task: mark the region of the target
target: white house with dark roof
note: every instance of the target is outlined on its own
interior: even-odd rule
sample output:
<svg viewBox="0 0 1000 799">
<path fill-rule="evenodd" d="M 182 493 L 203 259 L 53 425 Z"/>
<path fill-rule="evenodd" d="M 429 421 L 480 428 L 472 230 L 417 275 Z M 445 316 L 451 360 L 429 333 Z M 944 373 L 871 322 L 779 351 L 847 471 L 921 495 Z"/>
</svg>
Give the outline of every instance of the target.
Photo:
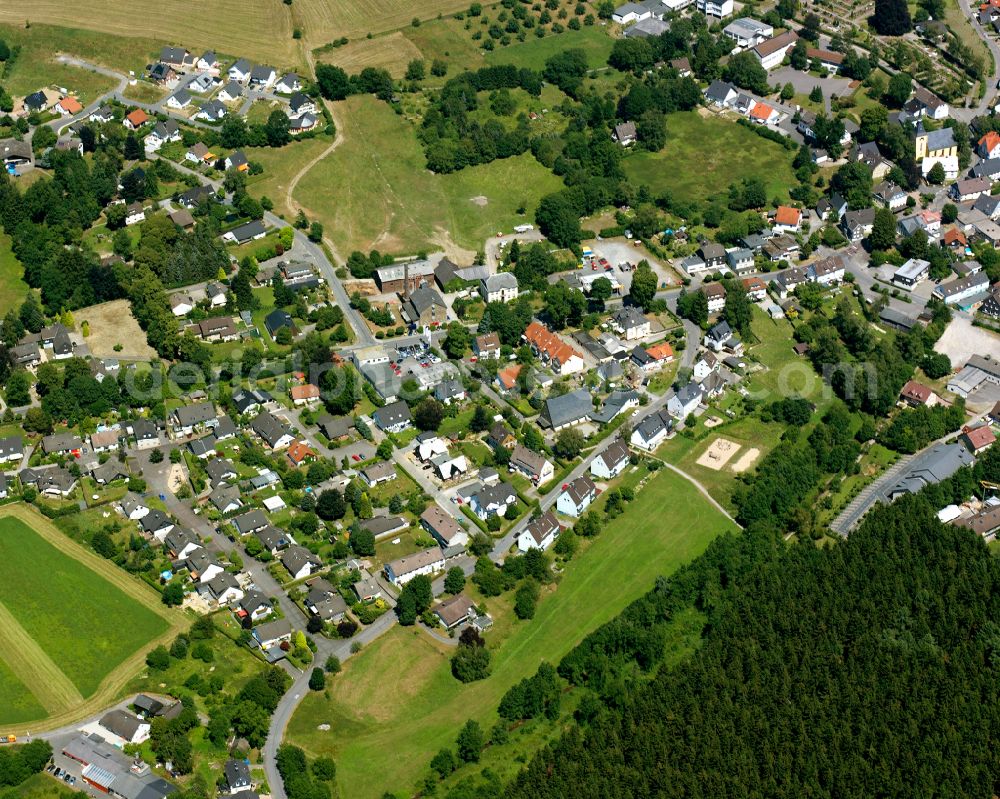
<svg viewBox="0 0 1000 799">
<path fill-rule="evenodd" d="M 613 479 L 622 473 L 629 464 L 630 453 L 628 447 L 621 438 L 617 438 L 592 460 L 590 467 L 590 472 L 594 477 L 606 480 Z"/>
<path fill-rule="evenodd" d="M 633 429 L 630 441 L 631 445 L 648 452 L 654 451 L 669 435 L 673 427 L 673 420 L 666 411 L 658 411 L 648 415 Z"/>
<path fill-rule="evenodd" d="M 675 392 L 673 396 L 669 398 L 667 406 L 668 412 L 675 418 L 683 419 L 696 410 L 701 403 L 703 396 L 701 388 L 694 384 L 690 383 L 683 386 Z"/>
<path fill-rule="evenodd" d="M 561 530 L 559 523 L 552 511 L 547 511 L 531 521 L 519 535 L 517 539 L 518 548 L 522 553 L 534 549 L 547 550 L 555 541 Z"/>
<path fill-rule="evenodd" d="M 372 415 L 374 423 L 383 431 L 389 433 L 399 433 L 409 428 L 412 422 L 412 418 L 408 405 L 401 400 L 389 404 L 375 410 Z"/>
<path fill-rule="evenodd" d="M 419 575 L 428 575 L 444 570 L 446 563 L 441 547 L 435 546 L 417 553 L 397 559 L 385 565 L 384 570 L 387 579 L 394 585 L 400 587 Z"/>
<path fill-rule="evenodd" d="M 509 462 L 509 468 L 526 476 L 535 485 L 543 485 L 554 477 L 554 467 L 551 461 L 541 454 L 533 451 L 518 443 L 512 451 Z"/>
<path fill-rule="evenodd" d="M 265 411 L 256 416 L 251 423 L 251 430 L 272 450 L 280 450 L 289 447 L 295 438 L 289 426 L 269 412 Z"/>
<path fill-rule="evenodd" d="M 457 546 L 467 546 L 469 542 L 468 532 L 448 513 L 441 508 L 436 502 L 432 502 L 420 516 L 420 523 L 442 547 L 446 549 Z"/>
<path fill-rule="evenodd" d="M 583 475 L 567 485 L 562 490 L 557 499 L 556 506 L 558 512 L 575 517 L 581 516 L 597 496 L 596 486 L 588 476 Z"/>
</svg>

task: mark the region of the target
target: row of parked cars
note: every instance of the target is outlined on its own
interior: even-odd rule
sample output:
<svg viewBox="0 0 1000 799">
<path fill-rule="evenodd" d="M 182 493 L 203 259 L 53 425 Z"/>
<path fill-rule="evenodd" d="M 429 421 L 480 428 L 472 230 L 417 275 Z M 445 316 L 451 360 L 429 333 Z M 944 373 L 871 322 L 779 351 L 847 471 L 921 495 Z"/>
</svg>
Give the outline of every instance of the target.
<svg viewBox="0 0 1000 799">
<path fill-rule="evenodd" d="M 69 785 L 75 785 L 77 781 L 76 777 L 72 775 L 67 771 L 57 766 L 51 761 L 46 767 L 46 771 L 56 778 L 61 779 Z"/>
</svg>

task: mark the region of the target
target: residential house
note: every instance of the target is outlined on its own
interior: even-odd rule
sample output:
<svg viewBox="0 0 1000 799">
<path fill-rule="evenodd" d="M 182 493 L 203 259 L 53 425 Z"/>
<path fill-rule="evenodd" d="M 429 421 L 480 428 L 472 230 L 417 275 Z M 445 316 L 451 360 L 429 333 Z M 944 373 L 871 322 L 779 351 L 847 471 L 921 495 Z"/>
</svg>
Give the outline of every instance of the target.
<svg viewBox="0 0 1000 799">
<path fill-rule="evenodd" d="M 734 5 L 734 0 L 695 0 L 695 4 L 698 11 L 708 16 L 722 19 L 729 16 L 733 13 Z M 669 8 L 673 4 L 673 0 L 665 4 Z"/>
<path fill-rule="evenodd" d="M 910 289 L 928 277 L 929 273 L 930 265 L 929 261 L 916 258 L 910 258 L 905 263 L 895 270 L 892 280 L 893 283 L 904 288 Z"/>
<path fill-rule="evenodd" d="M 0 141 L 0 155 L 1 156 L 5 167 L 15 167 L 30 164 L 33 158 L 31 144 L 28 142 L 11 139 L 4 139 Z"/>
<path fill-rule="evenodd" d="M 307 113 L 311 114 L 316 112 L 316 107 L 312 98 L 300 91 L 296 91 L 291 96 L 289 100 L 289 109 L 293 116 L 297 117 Z"/>
<path fill-rule="evenodd" d="M 69 470 L 59 466 L 51 468 L 39 469 L 27 468 L 17 474 L 22 486 L 32 486 L 41 494 L 53 497 L 68 497 L 76 486 L 77 480 Z"/>
<path fill-rule="evenodd" d="M 177 110 L 185 109 L 190 104 L 193 98 L 187 89 L 180 89 L 166 99 L 165 103 L 167 107 Z"/>
<path fill-rule="evenodd" d="M 708 348 L 717 353 L 724 350 L 737 354 L 741 354 L 744 346 L 726 321 L 720 321 L 710 329 L 706 334 L 703 341 L 703 345 Z"/>
<path fill-rule="evenodd" d="M 817 63 L 830 74 L 835 74 L 841 70 L 845 57 L 843 53 L 836 52 L 829 50 L 817 48 L 807 48 L 806 55 L 811 63 Z"/>
<path fill-rule="evenodd" d="M 253 629 L 252 636 L 262 650 L 268 650 L 279 647 L 281 643 L 290 642 L 293 632 L 292 624 L 286 619 L 278 619 L 259 625 Z"/>
<path fill-rule="evenodd" d="M 462 593 L 441 602 L 432 609 L 446 630 L 451 630 L 475 618 L 477 614 L 475 606 L 471 599 Z"/>
<path fill-rule="evenodd" d="M 528 325 L 523 337 L 531 346 L 536 355 L 558 375 L 569 375 L 583 370 L 584 362 L 581 355 L 555 334 L 551 332 L 542 324 L 534 320 Z"/>
<path fill-rule="evenodd" d="M 309 590 L 303 602 L 305 608 L 314 616 L 319 618 L 325 622 L 338 623 L 346 617 L 348 606 L 346 602 L 336 589 L 326 580 L 318 579 L 309 585 Z"/>
<path fill-rule="evenodd" d="M 304 547 L 297 545 L 287 547 L 281 558 L 282 563 L 291 576 L 293 580 L 303 579 L 310 576 L 316 571 L 322 567 L 322 563 L 317 556 Z"/>
<path fill-rule="evenodd" d="M 224 772 L 229 792 L 233 794 L 244 792 L 252 789 L 252 784 L 249 767 L 246 761 L 242 760 L 229 759 L 224 766 Z"/>
<path fill-rule="evenodd" d="M 755 270 L 755 265 L 753 253 L 750 249 L 744 248 L 732 248 L 726 252 L 726 259 L 727 265 L 730 271 L 737 274 L 742 274 Z"/>
<path fill-rule="evenodd" d="M 242 507 L 243 503 L 240 497 L 240 492 L 238 486 L 224 485 L 220 485 L 211 492 L 208 498 L 211 505 L 221 514 L 227 514 L 235 511 Z"/>
<path fill-rule="evenodd" d="M 981 161 L 971 168 L 970 175 L 973 177 L 984 177 L 992 181 L 1000 180 L 1000 156 Z"/>
<path fill-rule="evenodd" d="M 92 122 L 103 124 L 111 122 L 114 118 L 114 109 L 110 106 L 104 105 L 90 114 L 88 119 Z"/>
<path fill-rule="evenodd" d="M 532 520 L 518 536 L 517 541 L 518 549 L 522 552 L 526 552 L 532 549 L 539 549 L 544 551 L 551 547 L 555 540 L 561 532 L 561 528 L 554 514 L 549 510 Z"/>
<path fill-rule="evenodd" d="M 253 66 L 248 60 L 240 57 L 227 71 L 228 79 L 239 83 L 245 83 L 249 80 Z"/>
<path fill-rule="evenodd" d="M 701 291 L 705 294 L 708 304 L 708 310 L 710 314 L 720 313 L 725 307 L 726 297 L 726 289 L 722 283 L 707 283 L 702 286 Z"/>
<path fill-rule="evenodd" d="M 228 110 L 225 105 L 217 99 L 213 99 L 202 104 L 199 109 L 192 117 L 197 120 L 203 120 L 209 122 L 217 122 L 225 118 L 228 114 Z"/>
<path fill-rule="evenodd" d="M 626 341 L 630 341 L 643 338 L 649 335 L 651 330 L 651 322 L 641 311 L 631 306 L 625 306 L 612 313 L 609 322 L 612 329 L 618 334 L 623 336 Z"/>
<path fill-rule="evenodd" d="M 774 214 L 772 228 L 779 233 L 784 233 L 799 232 L 803 216 L 802 210 L 789 206 L 779 206 Z"/>
<path fill-rule="evenodd" d="M 219 342 L 234 341 L 239 338 L 239 333 L 233 320 L 231 317 L 213 317 L 197 323 L 198 332 L 202 339 L 206 341 Z"/>
<path fill-rule="evenodd" d="M 126 226 L 131 226 L 139 223 L 145 221 L 145 210 L 143 204 L 137 201 L 127 205 L 125 221 Z"/>
<path fill-rule="evenodd" d="M 264 89 L 270 88 L 275 82 L 276 78 L 276 71 L 271 67 L 267 65 L 257 65 L 252 68 L 249 77 L 249 85 L 251 88 Z"/>
<path fill-rule="evenodd" d="M 168 217 L 172 223 L 182 229 L 188 229 L 193 228 L 195 224 L 195 220 L 192 214 L 184 208 L 169 212 Z"/>
<path fill-rule="evenodd" d="M 244 592 L 237 579 L 233 574 L 223 571 L 204 583 L 204 593 L 220 607 L 226 607 L 238 602 L 244 597 Z"/>
<path fill-rule="evenodd" d="M 495 331 L 490 333 L 478 335 L 474 340 L 472 349 L 474 354 L 480 359 L 499 359 L 501 352 L 501 345 L 498 334 Z"/>
<path fill-rule="evenodd" d="M 670 30 L 670 25 L 669 21 L 661 19 L 654 16 L 637 22 L 626 29 L 623 34 L 624 38 L 652 38 L 657 37 Z M 659 10 L 660 5 L 653 0 L 652 5 Z M 645 0 L 646 4 L 651 5 L 650 0 Z"/>
<path fill-rule="evenodd" d="M 207 462 L 204 468 L 214 487 L 225 482 L 233 482 L 238 476 L 235 466 L 231 461 L 225 458 L 215 458 Z"/>
<path fill-rule="evenodd" d="M 268 314 L 265 318 L 265 327 L 271 337 L 275 338 L 280 330 L 287 327 L 293 336 L 297 333 L 297 329 L 290 314 L 285 310 L 278 308 Z"/>
<path fill-rule="evenodd" d="M 420 524 L 439 544 L 443 549 L 448 550 L 454 547 L 466 547 L 469 542 L 469 536 L 466 530 L 448 513 L 444 510 L 436 502 L 432 502 L 420 516 Z"/>
<path fill-rule="evenodd" d="M 319 387 L 311 383 L 293 386 L 290 390 L 290 395 L 295 406 L 314 406 L 320 401 L 320 391 Z"/>
<path fill-rule="evenodd" d="M 551 461 L 541 454 L 533 451 L 520 444 L 515 444 L 508 465 L 511 470 L 516 471 L 526 476 L 535 486 L 547 484 L 554 476 L 554 467 Z"/>
<path fill-rule="evenodd" d="M 410 524 L 406 518 L 401 516 L 378 516 L 361 522 L 361 528 L 372 533 L 376 540 L 392 535 L 395 535 L 409 528 Z"/>
<path fill-rule="evenodd" d="M 129 431 L 134 437 L 136 444 L 136 448 L 140 450 L 151 449 L 157 447 L 161 444 L 160 431 L 158 427 L 152 420 L 146 419 L 137 419 L 129 424 Z"/>
<path fill-rule="evenodd" d="M 971 307 L 967 301 L 973 298 L 981 300 L 985 298 L 984 294 L 989 290 L 990 284 L 989 277 L 984 273 L 980 272 L 967 277 L 940 284 L 933 291 L 933 296 L 942 300 L 947 304 L 957 305 L 961 307 Z"/>
<path fill-rule="evenodd" d="M 202 548 L 201 542 L 193 532 L 184 528 L 175 528 L 165 535 L 163 543 L 171 559 L 175 561 L 185 560 L 196 550 Z"/>
<path fill-rule="evenodd" d="M 591 411 L 590 417 L 593 422 L 604 425 L 609 424 L 620 415 L 639 406 L 639 396 L 637 392 L 631 389 L 627 390 L 615 389 L 605 400 L 600 410 Z"/>
<path fill-rule="evenodd" d="M 547 398 L 539 418 L 539 424 L 555 431 L 581 423 L 588 420 L 593 407 L 590 390 L 581 388 L 563 395 Z"/>
<path fill-rule="evenodd" d="M 512 272 L 501 272 L 485 278 L 480 281 L 479 292 L 485 303 L 500 302 L 509 302 L 515 300 L 519 295 L 518 281 Z"/>
<path fill-rule="evenodd" d="M 37 343 L 33 342 L 28 342 L 23 344 L 19 344 L 11 348 L 9 351 L 13 364 L 19 366 L 30 369 L 37 365 L 41 362 L 41 352 Z"/>
<path fill-rule="evenodd" d="M 621 438 L 617 438 L 592 460 L 590 467 L 590 473 L 596 478 L 607 480 L 613 479 L 622 473 L 629 464 L 630 453 L 628 447 Z"/>
<path fill-rule="evenodd" d="M 874 226 L 875 208 L 866 208 L 864 209 L 847 211 L 841 221 L 841 230 L 850 242 L 858 242 L 869 236 Z"/>
<path fill-rule="evenodd" d="M 652 11 L 646 6 L 642 4 L 633 2 L 628 2 L 614 9 L 612 16 L 612 21 L 621 25 L 625 25 L 647 19 L 652 16 Z"/>
<path fill-rule="evenodd" d="M 668 399 L 667 410 L 674 418 L 683 419 L 695 412 L 701 403 L 703 396 L 701 388 L 694 384 L 688 383 L 676 391 L 673 396 Z"/>
<path fill-rule="evenodd" d="M 751 276 L 742 280 L 744 290 L 751 301 L 758 302 L 765 300 L 767 296 L 767 285 L 763 279 L 757 276 Z"/>
<path fill-rule="evenodd" d="M 235 517 L 231 521 L 238 535 L 243 536 L 256 533 L 271 525 L 265 514 L 261 511 L 256 509 Z"/>
<path fill-rule="evenodd" d="M 722 245 L 715 242 L 707 241 L 703 241 L 700 246 L 697 252 L 704 263 L 706 269 L 710 270 L 725 269 L 726 263 L 727 253 Z"/>
<path fill-rule="evenodd" d="M 218 93 L 217 98 L 223 102 L 235 102 L 243 97 L 244 89 L 240 82 L 231 80 Z"/>
<path fill-rule="evenodd" d="M 102 716 L 99 721 L 100 726 L 117 738 L 128 744 L 139 744 L 149 739 L 151 727 L 149 722 L 125 710 L 119 709 L 113 709 Z"/>
<path fill-rule="evenodd" d="M 290 72 L 281 77 L 275 84 L 274 88 L 277 93 L 286 94 L 291 94 L 300 91 L 302 87 L 302 83 L 298 75 L 294 72 Z"/>
<path fill-rule="evenodd" d="M 619 123 L 615 125 L 612 135 L 612 139 L 622 146 L 627 147 L 633 145 L 637 140 L 637 134 L 635 122 L 629 121 L 623 123 Z"/>
<path fill-rule="evenodd" d="M 568 516 L 579 517 L 586 511 L 597 495 L 597 489 L 590 477 L 584 475 L 564 486 L 557 499 L 556 508 L 558 512 Z"/>
<path fill-rule="evenodd" d="M 488 432 L 486 440 L 489 445 L 494 449 L 503 448 L 510 450 L 514 449 L 517 444 L 517 439 L 502 421 L 496 421 L 491 426 Z"/>
<path fill-rule="evenodd" d="M 807 276 L 810 281 L 825 287 L 837 285 L 844 280 L 846 270 L 843 257 L 839 255 L 833 255 L 811 264 L 807 270 Z"/>
<path fill-rule="evenodd" d="M 257 622 L 271 614 L 273 609 L 271 604 L 261 592 L 251 589 L 245 593 L 243 598 L 238 601 L 238 609 L 235 614 L 242 618 L 248 618 L 252 622 Z"/>
<path fill-rule="evenodd" d="M 473 494 L 470 500 L 470 508 L 477 517 L 484 521 L 495 516 L 503 516 L 509 507 L 517 504 L 517 495 L 515 489 L 508 483 L 502 482 L 489 486 L 483 486 L 477 493 Z"/>
<path fill-rule="evenodd" d="M 689 77 L 693 74 L 691 68 L 689 59 L 685 57 L 670 60 L 670 67 L 678 72 L 678 77 Z"/>
<path fill-rule="evenodd" d="M 19 463 L 23 458 L 24 450 L 22 437 L 18 435 L 0 438 L 0 464 L 4 464 L 14 462 Z M 117 435 L 114 442 L 117 447 Z"/>
<path fill-rule="evenodd" d="M 330 442 L 335 442 L 350 436 L 350 432 L 353 426 L 351 418 L 346 416 L 336 417 L 323 413 L 316 419 L 316 423 L 323 434 Z"/>
<path fill-rule="evenodd" d="M 775 262 L 789 259 L 794 255 L 799 252 L 800 248 L 798 241 L 792 236 L 785 234 L 781 234 L 772 237 L 764 243 L 762 249 L 763 253 L 770 261 Z"/>
<path fill-rule="evenodd" d="M 383 482 L 387 482 L 396 479 L 397 475 L 394 463 L 390 461 L 379 461 L 366 466 L 361 470 L 361 476 L 365 481 L 369 487 L 374 487 Z"/>
<path fill-rule="evenodd" d="M 270 524 L 256 531 L 255 536 L 265 551 L 269 552 L 272 557 L 277 557 L 280 553 L 291 545 L 295 543 L 293 539 L 284 531 Z"/>
<path fill-rule="evenodd" d="M 152 509 L 139 519 L 140 528 L 143 532 L 151 536 L 161 543 L 162 543 L 166 536 L 175 526 L 173 521 L 164 512 L 157 509 Z"/>
<path fill-rule="evenodd" d="M 985 194 L 989 195 L 991 188 L 991 182 L 987 178 L 981 177 L 979 178 L 971 178 L 957 181 L 950 187 L 949 196 L 954 200 L 961 202 L 972 202 Z"/>
<path fill-rule="evenodd" d="M 190 405 L 182 406 L 175 409 L 172 414 L 172 423 L 174 432 L 178 437 L 190 436 L 197 430 L 214 427 L 218 421 L 218 415 L 212 402 L 205 401 Z"/>
<path fill-rule="evenodd" d="M 706 99 L 712 104 L 718 107 L 729 107 L 739 97 L 739 92 L 736 87 L 729 83 L 719 80 L 714 80 L 704 92 Z"/>
<path fill-rule="evenodd" d="M 149 66 L 147 73 L 149 80 L 154 83 L 160 85 L 175 85 L 178 77 L 176 70 L 170 66 L 162 62 L 158 62 Z"/>
<path fill-rule="evenodd" d="M 198 69 L 210 71 L 217 73 L 219 69 L 219 61 L 214 51 L 207 51 L 197 60 L 196 65 Z"/>
<path fill-rule="evenodd" d="M 893 182 L 889 181 L 883 181 L 873 188 L 873 198 L 875 203 L 894 212 L 898 212 L 906 207 L 908 194 Z"/>
<path fill-rule="evenodd" d="M 692 374 L 695 381 L 700 382 L 711 373 L 718 371 L 719 367 L 719 360 L 712 351 L 704 350 L 695 361 Z"/>
<path fill-rule="evenodd" d="M 630 440 L 631 445 L 648 452 L 654 451 L 669 435 L 673 426 L 673 421 L 667 411 L 657 411 L 646 416 L 633 429 Z"/>
<path fill-rule="evenodd" d="M 83 111 L 83 107 L 77 99 L 72 96 L 65 96 L 56 105 L 56 111 L 63 116 L 72 116 L 78 114 Z"/>
<path fill-rule="evenodd" d="M 937 397 L 931 388 L 918 382 L 910 379 L 903 387 L 900 393 L 900 397 L 903 402 L 911 407 L 930 406 L 937 404 Z"/>
<path fill-rule="evenodd" d="M 233 169 L 244 172 L 249 170 L 249 161 L 242 150 L 236 150 L 226 157 L 223 162 L 226 170 Z"/>
<path fill-rule="evenodd" d="M 223 240 L 229 243 L 233 243 L 238 245 L 247 243 L 249 241 L 262 239 L 266 235 L 267 230 L 263 222 L 259 220 L 254 220 L 238 226 L 222 234 Z"/>
<path fill-rule="evenodd" d="M 747 117 L 756 124 L 767 125 L 776 124 L 780 119 L 781 115 L 775 108 L 765 103 L 755 102 Z"/>
<path fill-rule="evenodd" d="M 55 433 L 43 437 L 42 442 L 42 452 L 47 455 L 56 454 L 66 454 L 79 455 L 83 447 L 83 442 L 79 437 L 70 433 Z"/>
<path fill-rule="evenodd" d="M 412 419 L 408 405 L 401 400 L 384 406 L 375 410 L 372 415 L 372 419 L 378 428 L 387 433 L 399 433 L 411 427 Z"/>
<path fill-rule="evenodd" d="M 287 423 L 279 419 L 269 412 L 265 411 L 256 416 L 251 423 L 251 430 L 272 450 L 280 450 L 289 447 L 294 440 L 294 436 Z"/>
<path fill-rule="evenodd" d="M 980 158 L 985 160 L 994 159 L 1000 159 L 1000 133 L 990 130 L 980 137 L 977 143 L 976 151 Z"/>
<path fill-rule="evenodd" d="M 440 547 L 435 546 L 417 553 L 397 559 L 385 565 L 384 570 L 386 577 L 394 586 L 401 587 L 417 576 L 442 571 L 445 567 L 445 559 Z"/>
</svg>

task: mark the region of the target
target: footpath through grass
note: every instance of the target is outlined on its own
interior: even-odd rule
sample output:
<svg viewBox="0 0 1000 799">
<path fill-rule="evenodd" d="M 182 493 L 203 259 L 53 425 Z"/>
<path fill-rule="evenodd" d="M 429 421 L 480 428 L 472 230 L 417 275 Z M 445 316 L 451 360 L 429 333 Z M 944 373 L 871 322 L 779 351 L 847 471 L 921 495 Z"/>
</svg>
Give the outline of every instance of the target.
<svg viewBox="0 0 1000 799">
<path fill-rule="evenodd" d="M 787 197 L 788 187 L 796 184 L 791 164 L 795 153 L 760 136 L 730 119 L 720 118 L 708 112 L 690 112 L 669 114 L 667 122 L 667 142 L 664 149 L 655 153 L 636 151 L 624 160 L 625 174 L 635 185 L 647 184 L 654 194 L 668 193 L 679 201 L 701 201 L 725 193 L 729 185 L 744 178 L 761 178 L 766 182 L 768 198 Z"/>
<path fill-rule="evenodd" d="M 289 724 L 287 738 L 315 755 L 329 754 L 336 758 L 341 793 L 362 799 L 381 796 L 384 790 L 409 790 L 426 771 L 431 757 L 442 747 L 451 745 L 463 721 L 475 717 L 487 730 L 495 722 L 498 700 L 515 682 L 533 673 L 543 660 L 555 663 L 595 627 L 614 617 L 623 607 L 649 589 L 658 575 L 667 575 L 702 552 L 715 536 L 734 527 L 687 481 L 665 469 L 648 482 L 624 514 L 608 525 L 592 545 L 571 562 L 556 591 L 541 600 L 535 620 L 515 624 L 511 635 L 494 649 L 492 675 L 485 681 L 463 686 L 451 676 L 449 662 L 452 650 L 413 628 L 395 628 L 350 661 L 343 673 L 331 681 L 328 700 L 322 693 L 307 696 Z M 329 723 L 328 732 L 317 728 Z"/>
<path fill-rule="evenodd" d="M 93 695 L 114 670 L 141 654 L 146 646 L 173 627 L 166 610 L 157 608 L 154 593 L 124 573 L 117 574 L 117 567 L 80 548 L 52 526 L 22 505 L 7 506 L 0 521 L 0 603 L 7 611 L 6 637 L 29 637 L 32 645 L 14 650 L 0 649 L 0 657 L 38 699 L 62 696 L 66 705 L 79 704 L 79 698 Z M 0 703 L 0 722 L 14 723 L 20 714 L 7 715 L 8 707 Z M 57 708 L 43 702 L 50 714 L 68 711 L 71 707 Z"/>
</svg>

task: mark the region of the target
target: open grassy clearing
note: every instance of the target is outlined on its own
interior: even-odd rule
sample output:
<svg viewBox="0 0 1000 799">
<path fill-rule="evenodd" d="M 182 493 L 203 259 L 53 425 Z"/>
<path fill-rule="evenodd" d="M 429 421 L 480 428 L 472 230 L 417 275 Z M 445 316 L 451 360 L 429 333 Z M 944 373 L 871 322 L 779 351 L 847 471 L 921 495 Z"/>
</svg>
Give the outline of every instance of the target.
<svg viewBox="0 0 1000 799">
<path fill-rule="evenodd" d="M 306 41 L 312 46 L 316 47 L 345 36 L 351 39 L 362 38 L 369 33 L 376 34 L 409 26 L 414 18 L 426 21 L 468 8 L 468 0 L 370 0 L 366 3 L 360 3 L 355 0 L 297 0 L 293 7 L 296 18 L 300 20 Z"/>
<path fill-rule="evenodd" d="M 831 393 L 808 359 L 794 353 L 793 326 L 786 320 L 772 320 L 756 306 L 753 310 L 752 330 L 757 341 L 748 348 L 748 354 L 767 368 L 763 371 L 756 372 L 749 377 L 746 384 L 753 397 L 765 402 L 770 402 L 790 396 L 801 396 L 820 406 L 830 402 Z"/>
<path fill-rule="evenodd" d="M 451 18 L 446 18 L 439 20 L 434 20 L 415 28 L 411 26 L 401 32 L 404 37 L 415 45 L 426 60 L 440 58 L 449 64 L 449 75 L 454 75 L 464 69 L 476 69 L 484 64 L 483 52 L 476 42 L 471 39 L 470 31 L 464 29 L 466 22 Z"/>
<path fill-rule="evenodd" d="M 80 94 L 84 102 L 115 85 L 114 79 L 90 71 L 57 63 L 54 58 L 61 53 L 70 54 L 125 74 L 130 70 L 140 72 L 158 49 L 157 41 L 145 37 L 135 26 L 140 24 L 133 8 L 127 6 L 130 23 L 117 29 L 103 26 L 103 18 L 96 13 L 80 14 L 79 9 L 69 3 L 52 1 L 39 3 L 20 1 L 0 4 L 0 22 L 9 24 L 0 24 L 0 36 L 11 46 L 18 45 L 21 49 L 13 67 L 4 77 L 7 88 L 14 95 L 26 94 L 51 83 L 55 83 Z M 55 13 L 48 19 L 35 12 L 46 6 L 56 9 L 61 6 L 62 19 Z M 80 30 L 79 25 L 92 25 L 96 30 Z M 24 20 L 31 20 L 31 28 L 24 28 Z M 59 23 L 73 25 L 73 28 L 58 27 Z M 47 21 L 54 24 L 38 24 Z"/>
<path fill-rule="evenodd" d="M 485 60 L 489 65 L 512 64 L 518 67 L 542 70 L 547 60 L 553 56 L 568 49 L 580 49 L 584 51 L 591 69 L 604 67 L 615 42 L 602 27 L 582 27 L 579 31 L 567 30 L 557 35 L 549 35 L 540 39 L 533 36 L 524 42 L 512 44 L 506 47 L 500 47 L 485 54 Z"/>
<path fill-rule="evenodd" d="M 350 74 L 355 74 L 368 67 L 387 69 L 394 79 L 403 78 L 409 60 L 425 58 L 415 44 L 398 31 L 382 36 L 371 39 L 361 39 L 321 54 L 318 61 L 339 66 Z"/>
<path fill-rule="evenodd" d="M 667 143 L 663 151 L 654 153 L 635 151 L 623 162 L 626 175 L 636 184 L 647 184 L 655 194 L 667 192 L 679 199 L 687 201 L 700 201 L 726 192 L 729 185 L 744 178 L 759 177 L 765 179 L 769 197 L 787 197 L 788 187 L 796 184 L 790 162 L 795 154 L 730 120 L 692 112 L 670 114 L 667 125 Z"/>
<path fill-rule="evenodd" d="M 45 773 L 33 775 L 16 787 L 5 789 L 5 795 L 22 799 L 69 799 L 80 794 L 61 781 Z"/>
<path fill-rule="evenodd" d="M 434 175 L 426 169 L 424 155 L 411 125 L 395 114 L 387 105 L 369 97 L 354 97 L 341 104 L 345 141 L 301 178 L 294 195 L 310 217 L 323 221 L 328 235 L 342 253 L 373 248 L 395 253 L 446 247 L 453 241 L 460 247 L 476 251 L 487 237 L 531 217 L 538 200 L 543 194 L 559 189 L 560 181 L 527 154 L 447 175 Z M 526 218 L 515 213 L 522 201 L 526 207 Z M 485 205 L 472 201 L 485 196 Z"/>
<path fill-rule="evenodd" d="M 146 343 L 146 336 L 132 314 L 128 300 L 115 300 L 74 311 L 74 319 L 78 326 L 85 321 L 89 322 L 90 333 L 85 341 L 94 357 L 116 357 L 123 356 L 141 358 L 156 358 L 156 352 Z M 114 352 L 115 345 L 122 345 L 122 352 Z"/>
<path fill-rule="evenodd" d="M 338 782 L 344 796 L 377 797 L 386 789 L 410 789 L 425 771 L 430 758 L 441 746 L 451 746 L 459 727 L 468 717 L 477 718 L 487 730 L 496 720 L 496 706 L 503 693 L 516 681 L 534 672 L 541 660 L 556 662 L 590 631 L 613 616 L 651 586 L 656 576 L 669 573 L 704 550 L 711 538 L 732 527 L 687 481 L 665 470 L 650 480 L 624 514 L 608 525 L 588 549 L 572 561 L 556 591 L 545 592 L 534 621 L 514 624 L 512 633 L 497 646 L 495 636 L 492 674 L 486 681 L 463 686 L 451 676 L 448 660 L 451 653 L 419 630 L 395 628 L 350 661 L 344 673 L 331 683 L 329 700 L 318 694 L 308 695 L 288 726 L 288 739 L 315 754 L 332 754 L 338 762 Z M 372 781 L 371 763 L 379 762 L 380 777 Z M 330 731 L 317 730 L 318 724 L 330 723 Z"/>
<path fill-rule="evenodd" d="M 273 200 L 275 213 L 291 222 L 296 214 L 288 208 L 286 201 L 287 190 L 295 175 L 331 145 L 332 139 L 325 136 L 296 141 L 287 146 L 279 148 L 245 148 L 248 159 L 261 163 L 264 169 L 262 174 L 249 177 L 248 184 L 255 196 L 266 196 Z"/>
<path fill-rule="evenodd" d="M 13 307 L 19 306 L 28 293 L 28 285 L 23 281 L 24 270 L 22 265 L 14 255 L 11 249 L 11 239 L 7 234 L 0 232 L 0 316 L 5 315 L 7 311 Z"/>
<path fill-rule="evenodd" d="M 100 42 L 106 33 L 118 37 L 137 37 L 137 41 L 145 40 L 145 45 L 139 45 L 147 54 L 137 59 L 133 55 L 128 58 L 129 69 L 141 69 L 147 62 L 135 63 L 160 48 L 156 45 L 148 46 L 148 40 L 187 47 L 191 51 L 213 49 L 218 53 L 270 61 L 277 67 L 291 67 L 299 64 L 297 44 L 292 38 L 291 10 L 279 0 L 258 0 L 252 3 L 243 3 L 238 0 L 210 0 L 199 5 L 196 19 L 193 15 L 190 0 L 168 0 L 140 8 L 126 0 L 96 0 L 88 5 L 85 13 L 76 5 L 65 0 L 10 0 L 0 5 L 0 21 L 22 26 L 27 19 L 31 22 L 31 33 L 39 23 L 102 32 L 91 36 Z M 85 58 L 88 54 L 74 49 L 61 48 Z M 82 30 L 75 35 L 88 38 Z M 94 46 L 93 51 L 100 53 L 100 46 Z"/>
<path fill-rule="evenodd" d="M 0 649 L 8 659 L 12 652 L 35 670 L 36 674 L 21 673 L 22 664 L 6 661 L 22 681 L 33 680 L 27 686 L 55 719 L 62 721 L 73 713 L 89 710 L 88 703 L 80 703 L 79 696 L 105 701 L 120 690 L 121 672 L 130 673 L 144 657 L 145 647 L 180 628 L 184 617 L 163 607 L 154 591 L 103 559 L 70 540 L 34 510 L 17 503 L 0 510 L 0 599 L 13 621 L 3 626 L 5 638 L 27 635 L 41 654 L 32 659 L 30 646 Z M 59 694 L 70 706 L 53 707 L 55 695 Z M 15 723 L 2 715 L 6 708 L 0 704 L 0 722 Z M 69 682 L 63 684 L 53 674 L 53 668 Z M 79 694 L 68 697 L 67 684 Z"/>
</svg>

